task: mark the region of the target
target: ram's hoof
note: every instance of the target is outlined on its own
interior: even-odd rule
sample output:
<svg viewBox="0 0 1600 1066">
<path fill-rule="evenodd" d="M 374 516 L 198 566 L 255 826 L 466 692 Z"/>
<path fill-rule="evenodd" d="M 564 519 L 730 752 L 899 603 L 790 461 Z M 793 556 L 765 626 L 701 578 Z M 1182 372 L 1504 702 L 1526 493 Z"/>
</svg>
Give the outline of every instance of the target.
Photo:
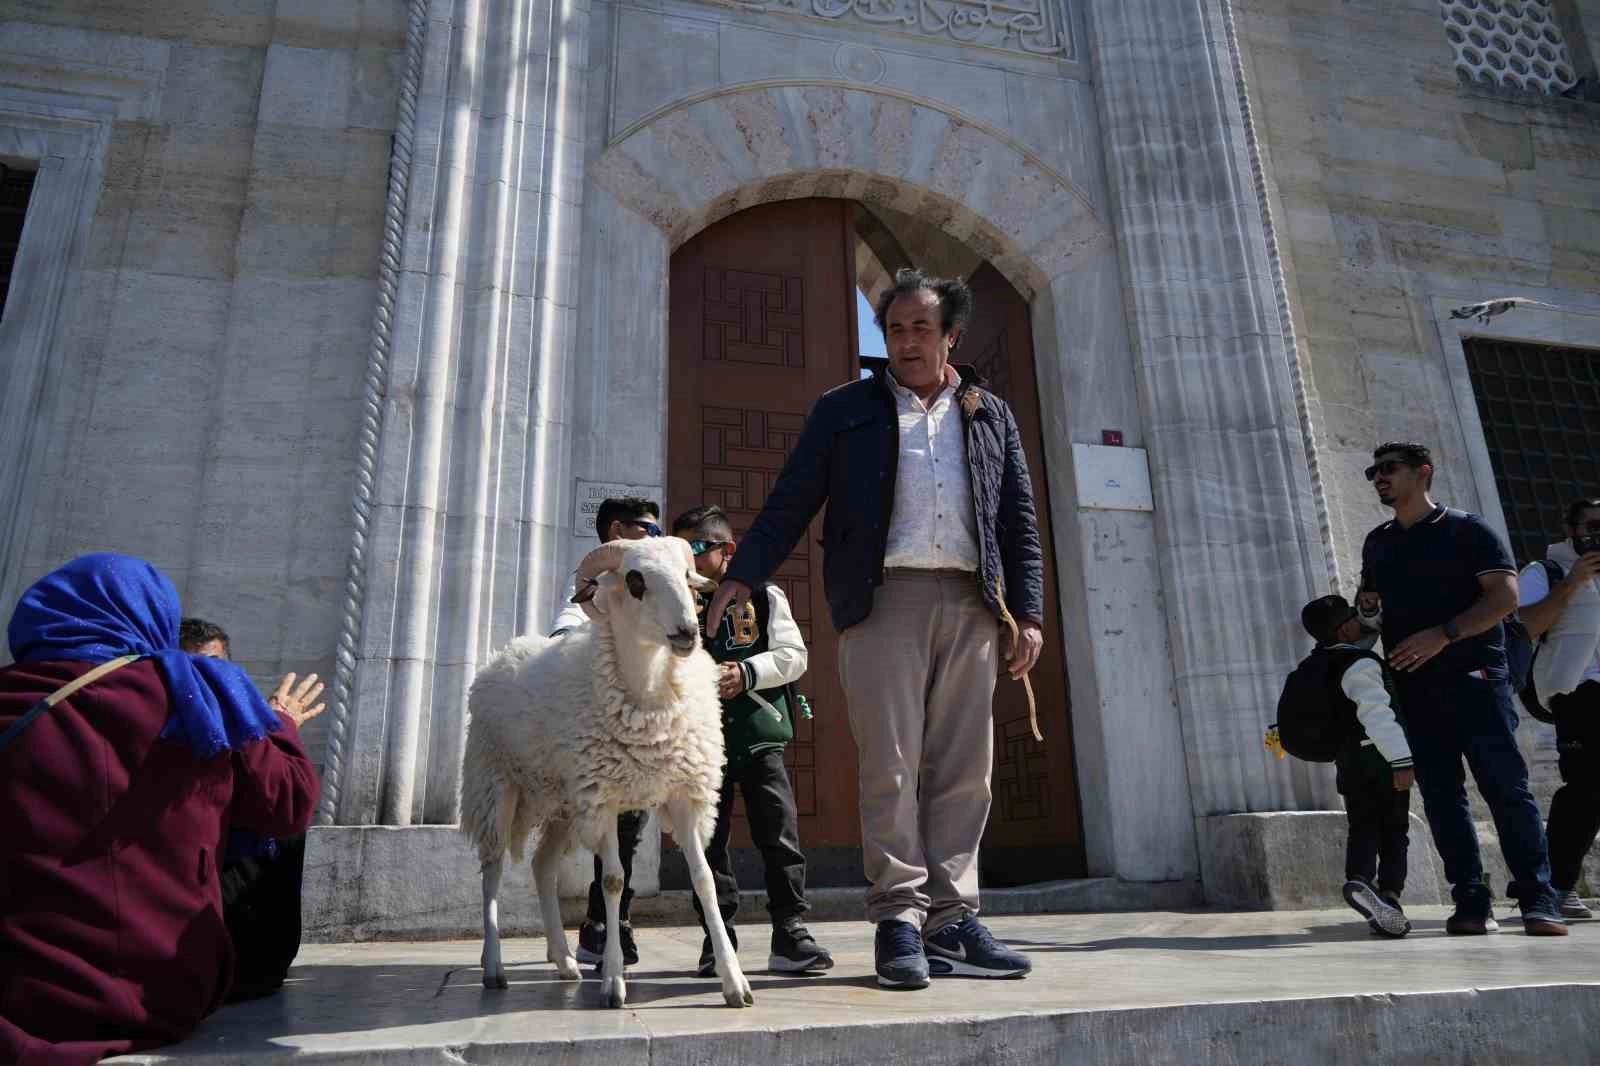
<svg viewBox="0 0 1600 1066">
<path fill-rule="evenodd" d="M 575 958 L 569 956 L 560 960 L 553 960 L 559 976 L 564 980 L 577 981 L 582 979 L 581 968 Z"/>
<path fill-rule="evenodd" d="M 494 990 L 504 990 L 508 988 L 508 982 L 504 973 L 492 974 L 486 972 L 483 977 L 483 985 L 485 989 Z"/>
<path fill-rule="evenodd" d="M 607 1007 L 614 1009 L 625 1007 L 626 997 L 625 985 L 621 977 L 604 979 L 605 998 Z"/>
<path fill-rule="evenodd" d="M 725 1001 L 727 1005 L 736 1008 L 753 1006 L 754 1002 L 753 993 L 747 980 L 741 976 L 730 985 L 725 983 L 723 991 Z"/>
</svg>

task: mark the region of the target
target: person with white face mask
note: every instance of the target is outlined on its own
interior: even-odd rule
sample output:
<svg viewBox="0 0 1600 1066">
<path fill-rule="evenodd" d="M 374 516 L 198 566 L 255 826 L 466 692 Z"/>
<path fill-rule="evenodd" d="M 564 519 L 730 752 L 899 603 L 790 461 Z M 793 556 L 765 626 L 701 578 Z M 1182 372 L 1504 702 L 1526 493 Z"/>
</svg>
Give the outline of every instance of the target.
<svg viewBox="0 0 1600 1066">
<path fill-rule="evenodd" d="M 1411 930 L 1400 903 L 1407 870 L 1410 789 L 1414 781 L 1411 750 L 1392 703 L 1383 662 L 1371 650 L 1378 631 L 1366 628 L 1360 612 L 1339 595 L 1328 595 L 1309 602 L 1302 611 L 1302 624 L 1318 643 L 1315 654 L 1325 654 L 1333 660 L 1326 676 L 1333 682 L 1359 726 L 1335 760 L 1338 791 L 1345 797 L 1348 826 L 1344 896 L 1351 907 L 1367 919 L 1374 934 L 1401 938 Z"/>
</svg>

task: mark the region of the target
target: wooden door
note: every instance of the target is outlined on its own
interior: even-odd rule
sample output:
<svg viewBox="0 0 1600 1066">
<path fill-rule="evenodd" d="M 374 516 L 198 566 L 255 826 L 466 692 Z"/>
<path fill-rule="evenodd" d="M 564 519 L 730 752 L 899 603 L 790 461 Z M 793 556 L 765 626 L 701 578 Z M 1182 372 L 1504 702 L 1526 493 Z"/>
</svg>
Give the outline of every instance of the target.
<svg viewBox="0 0 1600 1066">
<path fill-rule="evenodd" d="M 666 520 L 699 504 L 718 504 L 728 511 L 737 535 L 743 533 L 758 513 L 796 441 L 810 407 L 821 393 L 850 379 L 855 372 L 855 300 L 849 224 L 851 204 L 835 200 L 797 200 L 751 208 L 706 229 L 672 257 L 670 283 L 669 457 Z M 819 545 L 821 514 L 773 579 L 784 589 L 809 648 L 809 669 L 799 686 L 816 710 L 812 721 L 799 720 L 786 757 L 799 808 L 801 841 L 820 883 L 828 883 L 827 866 L 851 880 L 860 879 L 859 846 L 856 758 L 837 672 L 836 635 L 826 612 Z M 740 804 L 734 843 L 749 844 Z M 835 862 L 822 861 L 831 849 Z"/>
<path fill-rule="evenodd" d="M 1052 535 L 1028 305 L 1006 279 L 987 262 L 972 276 L 975 316 L 952 360 L 975 365 L 990 390 L 1009 403 L 1015 413 L 1032 480 L 1045 563 L 1045 648 L 1031 676 L 1036 695 L 1043 745 L 1031 738 L 1025 689 L 1002 672 L 994 698 L 996 756 L 992 780 L 993 806 L 980 857 L 982 883 L 996 887 L 1083 875 L 1085 870 Z"/>
</svg>

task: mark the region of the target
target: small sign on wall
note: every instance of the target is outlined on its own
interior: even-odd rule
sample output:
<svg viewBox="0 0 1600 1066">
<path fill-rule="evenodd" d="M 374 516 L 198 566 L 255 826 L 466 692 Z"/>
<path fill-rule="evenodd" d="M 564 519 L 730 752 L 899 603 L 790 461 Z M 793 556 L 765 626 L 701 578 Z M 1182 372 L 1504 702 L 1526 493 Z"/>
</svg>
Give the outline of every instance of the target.
<svg viewBox="0 0 1600 1066">
<path fill-rule="evenodd" d="M 643 485 L 590 481 L 579 478 L 576 482 L 575 505 L 573 524 L 574 535 L 594 537 L 596 516 L 603 501 L 609 498 L 626 497 L 641 497 L 661 504 L 663 493 L 660 486 Z"/>
<path fill-rule="evenodd" d="M 1145 449 L 1073 443 L 1072 447 L 1079 508 L 1117 510 L 1153 511 L 1153 497 Z"/>
</svg>

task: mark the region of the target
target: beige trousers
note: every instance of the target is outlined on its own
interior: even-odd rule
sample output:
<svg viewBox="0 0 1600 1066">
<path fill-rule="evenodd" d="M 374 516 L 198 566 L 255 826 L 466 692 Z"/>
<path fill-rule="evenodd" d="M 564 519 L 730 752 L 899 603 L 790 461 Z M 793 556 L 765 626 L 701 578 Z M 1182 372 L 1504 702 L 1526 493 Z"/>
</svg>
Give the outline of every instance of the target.
<svg viewBox="0 0 1600 1066">
<path fill-rule="evenodd" d="M 1002 644 L 998 622 L 982 601 L 975 575 L 946 571 L 891 571 L 876 593 L 870 617 L 840 634 L 840 672 L 859 760 L 859 794 L 865 873 L 872 885 L 867 895 L 867 920 L 905 919 L 930 934 L 960 919 L 963 910 L 978 911 L 978 849 L 990 810 L 993 745 L 992 702 Z"/>
</svg>

